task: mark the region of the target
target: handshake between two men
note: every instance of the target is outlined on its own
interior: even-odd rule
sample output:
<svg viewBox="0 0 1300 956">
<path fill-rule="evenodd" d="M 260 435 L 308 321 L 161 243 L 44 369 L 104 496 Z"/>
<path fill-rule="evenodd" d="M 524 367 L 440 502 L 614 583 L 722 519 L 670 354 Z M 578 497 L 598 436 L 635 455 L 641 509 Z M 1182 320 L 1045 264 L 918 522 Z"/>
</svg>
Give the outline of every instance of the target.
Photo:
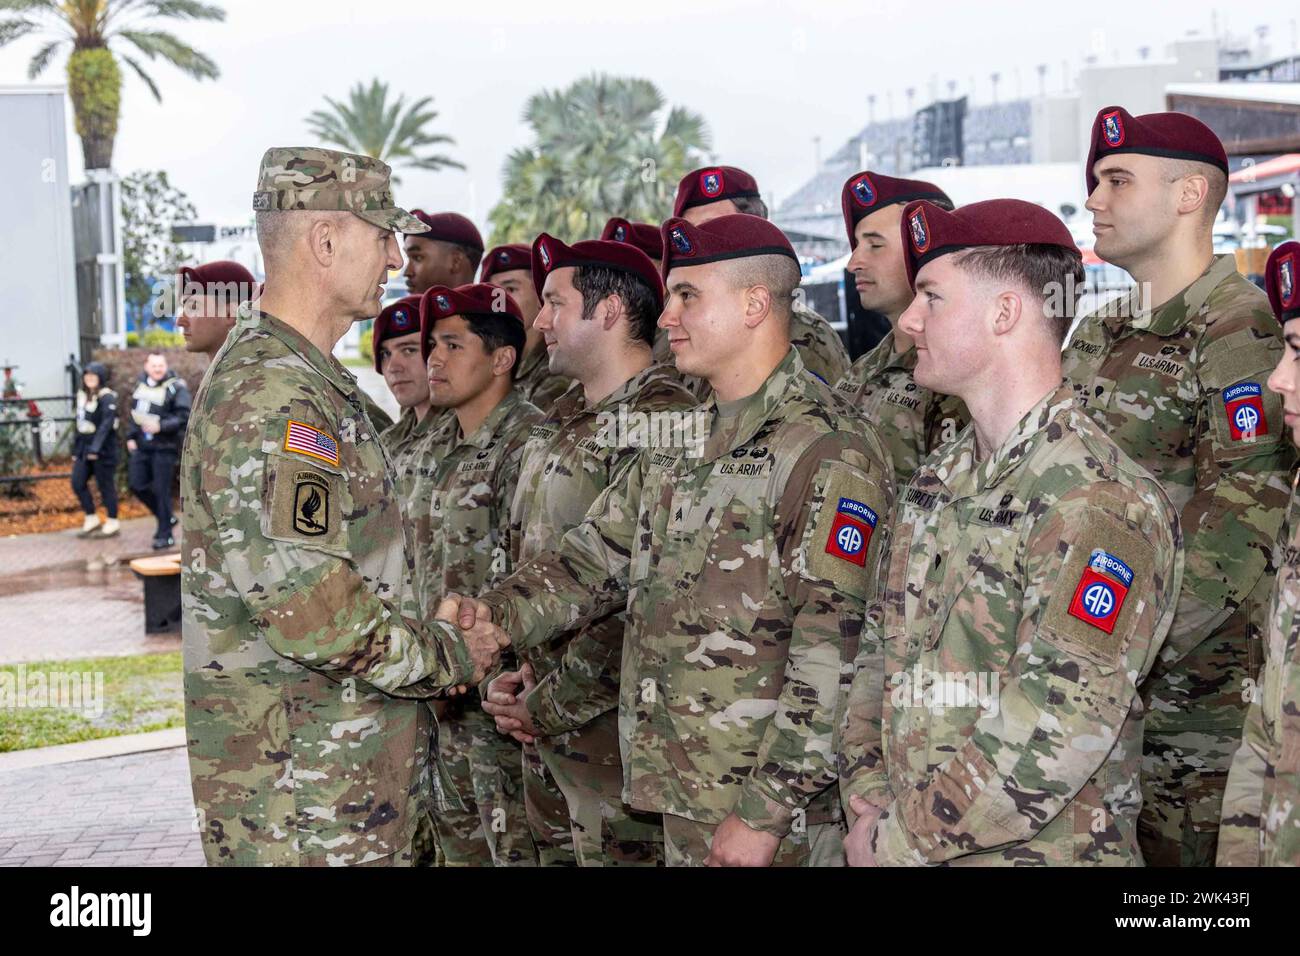
<svg viewBox="0 0 1300 956">
<path fill-rule="evenodd" d="M 510 645 L 510 637 L 492 621 L 492 609 L 480 600 L 450 592 L 440 600 L 435 617 L 440 620 L 457 623 L 475 664 L 474 681 L 476 687 L 499 663 L 501 650 Z M 483 709 L 494 718 L 499 732 L 509 735 L 521 743 L 532 743 L 537 733 L 529 715 L 525 702 L 535 683 L 531 665 L 525 663 L 519 670 L 503 672 L 493 679 L 482 698 Z M 462 685 L 448 690 L 448 696 L 457 696 L 468 692 L 472 688 Z"/>
</svg>

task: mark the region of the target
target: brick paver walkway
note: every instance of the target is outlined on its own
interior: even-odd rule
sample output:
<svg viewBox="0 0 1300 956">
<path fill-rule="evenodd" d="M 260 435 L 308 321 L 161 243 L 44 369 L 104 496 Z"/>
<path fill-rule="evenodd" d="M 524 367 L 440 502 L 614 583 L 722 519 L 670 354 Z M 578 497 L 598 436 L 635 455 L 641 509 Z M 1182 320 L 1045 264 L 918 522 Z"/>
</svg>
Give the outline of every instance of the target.
<svg viewBox="0 0 1300 956">
<path fill-rule="evenodd" d="M 185 748 L 172 749 L 19 770 L 0 772 L 0 866 L 203 866 L 203 856 L 197 832 L 193 828 L 193 807 Z"/>
</svg>

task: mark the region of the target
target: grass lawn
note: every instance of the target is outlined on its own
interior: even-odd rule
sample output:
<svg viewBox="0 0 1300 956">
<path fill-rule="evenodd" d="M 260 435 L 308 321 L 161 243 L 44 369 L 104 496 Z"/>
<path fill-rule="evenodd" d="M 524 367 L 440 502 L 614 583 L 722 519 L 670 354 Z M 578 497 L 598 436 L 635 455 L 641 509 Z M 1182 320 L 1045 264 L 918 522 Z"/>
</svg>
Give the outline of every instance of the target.
<svg viewBox="0 0 1300 956">
<path fill-rule="evenodd" d="M 125 734 L 146 732 L 180 726 L 184 723 L 182 669 L 180 652 L 158 654 L 0 665 L 0 752 L 56 745 Z M 55 674 L 92 675 L 86 691 L 93 701 L 100 673 L 103 681 L 102 712 L 83 703 L 81 709 L 33 706 L 33 675 L 42 674 L 52 687 Z"/>
<path fill-rule="evenodd" d="M 355 356 L 342 359 L 342 364 L 351 368 L 367 368 L 372 367 L 373 361 L 362 356 Z"/>
</svg>

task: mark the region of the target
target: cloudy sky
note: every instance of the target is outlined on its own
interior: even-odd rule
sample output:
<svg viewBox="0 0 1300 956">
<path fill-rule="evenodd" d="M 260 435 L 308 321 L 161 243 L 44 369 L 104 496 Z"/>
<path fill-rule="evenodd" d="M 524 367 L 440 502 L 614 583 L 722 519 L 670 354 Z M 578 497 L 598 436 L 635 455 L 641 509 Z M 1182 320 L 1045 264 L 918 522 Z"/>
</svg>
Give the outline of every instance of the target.
<svg viewBox="0 0 1300 956">
<path fill-rule="evenodd" d="M 876 118 L 904 111 L 907 87 L 915 87 L 918 107 L 932 90 L 946 96 L 948 80 L 980 102 L 990 99 L 990 72 L 1000 70 L 999 99 L 1037 91 L 1036 64 L 1048 64 L 1048 91 L 1061 88 L 1063 74 L 1092 53 L 1104 62 L 1136 59 L 1138 47 L 1149 46 L 1157 57 L 1166 43 L 1190 32 L 1248 34 L 1266 24 L 1274 52 L 1295 47 L 1297 8 L 1292 0 L 1239 0 L 1231 5 L 1200 0 L 1105 0 L 1065 5 L 995 0 L 973 3 L 865 0 L 660 0 L 650 4 L 504 0 L 485 3 L 225 0 L 226 22 L 169 26 L 220 64 L 220 81 L 193 82 L 160 62 L 151 68 L 165 99 L 160 105 L 127 70 L 114 166 L 120 171 L 163 168 L 193 199 L 204 222 L 245 222 L 259 156 L 267 146 L 311 143 L 303 118 L 329 95 L 341 99 L 353 83 L 378 76 L 409 97 L 432 95 L 440 115 L 435 127 L 457 139 L 450 152 L 468 168 L 437 173 L 407 171 L 397 197 L 403 205 L 461 210 L 481 225 L 500 192 L 500 169 L 507 152 L 529 139 L 519 115 L 529 94 L 559 87 L 593 70 L 645 77 L 655 81 L 670 102 L 701 112 L 709 123 L 717 159 L 754 171 L 768 198 L 779 202 L 813 173 L 817 146 L 827 155 L 866 121 L 868 93 L 876 94 Z M 42 41 L 28 37 L 0 50 L 0 85 L 26 83 L 26 63 Z M 70 135 L 71 177 L 81 178 L 80 144 Z M 59 59 L 40 82 L 63 83 L 65 59 Z"/>
</svg>

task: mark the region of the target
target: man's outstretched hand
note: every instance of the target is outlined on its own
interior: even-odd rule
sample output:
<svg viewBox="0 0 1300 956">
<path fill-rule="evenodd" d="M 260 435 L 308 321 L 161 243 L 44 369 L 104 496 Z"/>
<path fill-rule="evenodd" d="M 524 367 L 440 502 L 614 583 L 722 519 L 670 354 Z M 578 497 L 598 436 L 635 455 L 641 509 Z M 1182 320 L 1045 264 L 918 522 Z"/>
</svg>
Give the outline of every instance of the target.
<svg viewBox="0 0 1300 956">
<path fill-rule="evenodd" d="M 475 665 L 472 683 L 475 687 L 498 662 L 501 650 L 510 644 L 509 638 L 502 629 L 492 623 L 490 608 L 471 598 L 449 592 L 440 602 L 435 615 L 436 619 L 457 624 Z M 468 686 L 462 685 L 447 691 L 450 696 L 467 692 Z"/>
</svg>

